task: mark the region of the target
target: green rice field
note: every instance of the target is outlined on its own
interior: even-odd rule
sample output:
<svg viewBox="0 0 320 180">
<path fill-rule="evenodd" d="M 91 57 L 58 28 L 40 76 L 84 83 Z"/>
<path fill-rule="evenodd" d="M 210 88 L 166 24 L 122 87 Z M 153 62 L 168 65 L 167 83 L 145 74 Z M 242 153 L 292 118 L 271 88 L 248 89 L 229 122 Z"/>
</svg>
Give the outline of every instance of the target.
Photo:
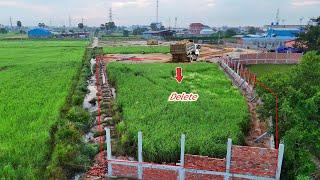
<svg viewBox="0 0 320 180">
<path fill-rule="evenodd" d="M 0 179 L 9 177 L 13 179 L 34 179 L 44 174 L 40 169 L 46 166 L 48 159 L 48 146 L 49 130 L 52 125 L 57 122 L 60 110 L 64 104 L 72 82 L 72 79 L 81 63 L 87 41 L 32 41 L 26 40 L 24 41 L 0 41 L 0 144 Z"/>
<path fill-rule="evenodd" d="M 180 147 L 180 137 L 182 133 L 186 134 L 186 153 L 205 155 L 216 157 L 225 157 L 227 139 L 232 138 L 234 144 L 243 144 L 244 137 L 249 120 L 249 116 L 247 106 L 245 99 L 236 88 L 231 85 L 231 82 L 218 67 L 216 64 L 203 63 L 183 64 L 127 64 L 116 62 L 109 64 L 107 68 L 111 82 L 117 88 L 116 110 L 122 113 L 117 115 L 113 118 L 120 116 L 122 120 L 117 126 L 117 130 L 121 133 L 120 144 L 127 153 L 132 151 L 132 154 L 136 153 L 137 133 L 140 129 L 143 133 L 143 155 L 145 160 L 156 162 L 175 162 L 179 159 Z M 168 102 L 168 97 L 173 92 L 177 92 L 198 93 L 200 97 L 197 102 Z M 179 66 L 183 68 L 184 81 L 179 85 L 175 79 L 175 68 Z"/>
<path fill-rule="evenodd" d="M 170 52 L 170 47 L 168 46 L 164 46 L 160 45 L 158 46 L 108 46 L 104 47 L 104 53 L 109 54 L 142 54 L 147 53 L 145 54 L 152 53 L 163 53 L 165 54 Z"/>
</svg>

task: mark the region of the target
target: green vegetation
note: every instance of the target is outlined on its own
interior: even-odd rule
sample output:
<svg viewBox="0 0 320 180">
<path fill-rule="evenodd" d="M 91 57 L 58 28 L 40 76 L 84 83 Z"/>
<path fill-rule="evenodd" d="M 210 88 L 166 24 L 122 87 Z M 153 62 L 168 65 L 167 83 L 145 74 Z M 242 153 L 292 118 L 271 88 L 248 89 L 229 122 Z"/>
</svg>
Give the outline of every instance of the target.
<svg viewBox="0 0 320 180">
<path fill-rule="evenodd" d="M 73 166 L 68 166 L 62 163 L 67 162 L 77 164 L 85 164 L 89 162 L 89 158 L 83 153 L 92 154 L 93 148 L 88 147 L 81 143 L 80 130 L 84 130 L 83 122 L 77 122 L 67 121 L 66 114 L 70 115 L 69 109 L 77 104 L 81 104 L 86 90 L 84 82 L 89 70 L 87 66 L 83 67 L 83 62 L 90 58 L 90 54 L 82 58 L 83 52 L 87 42 L 83 41 L 0 41 L 0 102 L 0 151 L 0 178 L 9 179 L 37 179 L 45 176 L 45 171 L 47 168 L 49 177 L 51 172 L 55 172 L 56 179 L 68 176 L 63 172 L 74 170 Z"/>
<path fill-rule="evenodd" d="M 104 53 L 111 54 L 136 54 L 153 53 L 169 53 L 170 51 L 170 47 L 168 46 L 106 46 L 108 47 L 104 47 Z"/>
<path fill-rule="evenodd" d="M 258 76 L 261 77 L 270 74 L 274 73 L 281 72 L 285 73 L 290 71 L 292 68 L 296 66 L 296 65 L 285 65 L 265 64 L 259 64 L 257 65 L 249 65 L 248 67 L 250 71 L 254 73 Z"/>
<path fill-rule="evenodd" d="M 316 20 L 317 24 L 313 26 L 314 25 L 307 26 L 306 31 L 303 32 L 299 34 L 299 36 L 295 45 L 298 48 L 304 51 L 317 51 L 319 54 L 320 50 L 320 15 Z"/>
<path fill-rule="evenodd" d="M 108 65 L 108 72 L 111 83 L 116 86 L 117 92 L 117 97 L 114 108 L 116 113 L 112 119 L 118 124 L 117 129 L 120 134 L 120 146 L 119 150 L 126 150 L 125 153 L 134 154 L 136 150 L 137 138 L 137 133 L 140 129 L 143 133 L 144 160 L 158 162 L 175 162 L 178 160 L 180 151 L 179 147 L 181 132 L 186 134 L 186 153 L 206 155 L 217 157 L 224 157 L 226 152 L 226 142 L 229 137 L 233 139 L 234 144 L 243 144 L 244 135 L 248 126 L 248 110 L 245 100 L 237 88 L 233 87 L 230 81 L 218 67 L 217 65 L 205 63 L 185 64 L 126 64 L 114 62 Z M 200 97 L 197 102 L 168 102 L 168 97 L 173 92 L 177 92 L 198 93 Z M 175 69 L 178 65 L 184 68 L 184 79 L 182 84 L 178 84 L 175 79 Z"/>
<path fill-rule="evenodd" d="M 20 40 L 18 39 L 27 39 L 27 35 L 25 34 L 18 33 L 14 32 L 10 32 L 6 33 L 0 33 L 0 40 L 5 40 L 16 39 Z"/>
<path fill-rule="evenodd" d="M 301 63 L 286 73 L 275 73 L 261 77 L 260 80 L 269 86 L 279 95 L 279 134 L 285 145 L 285 160 L 283 174 L 283 179 L 294 179 L 298 177 L 301 179 L 320 179 L 320 168 L 315 165 L 315 164 L 320 162 L 320 108 L 320 55 L 317 55 L 316 52 L 310 52 L 303 56 Z M 258 92 L 263 100 L 264 104 L 260 111 L 261 115 L 268 117 L 275 114 L 275 100 L 270 94 L 261 89 Z M 314 178 L 311 178 L 312 174 L 313 173 Z"/>
</svg>

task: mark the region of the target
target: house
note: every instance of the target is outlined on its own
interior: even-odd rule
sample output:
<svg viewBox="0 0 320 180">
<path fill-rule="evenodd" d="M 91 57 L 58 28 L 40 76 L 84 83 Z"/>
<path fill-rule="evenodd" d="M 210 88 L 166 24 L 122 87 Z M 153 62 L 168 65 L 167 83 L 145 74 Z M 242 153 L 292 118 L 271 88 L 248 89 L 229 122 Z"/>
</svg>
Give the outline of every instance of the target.
<svg viewBox="0 0 320 180">
<path fill-rule="evenodd" d="M 289 40 L 285 42 L 284 45 L 286 47 L 294 48 L 294 46 L 296 42 L 296 40 Z"/>
<path fill-rule="evenodd" d="M 201 29 L 202 31 L 205 27 L 206 26 L 201 23 L 191 23 L 189 26 L 189 30 L 190 34 L 196 35 L 200 35 Z"/>
</svg>

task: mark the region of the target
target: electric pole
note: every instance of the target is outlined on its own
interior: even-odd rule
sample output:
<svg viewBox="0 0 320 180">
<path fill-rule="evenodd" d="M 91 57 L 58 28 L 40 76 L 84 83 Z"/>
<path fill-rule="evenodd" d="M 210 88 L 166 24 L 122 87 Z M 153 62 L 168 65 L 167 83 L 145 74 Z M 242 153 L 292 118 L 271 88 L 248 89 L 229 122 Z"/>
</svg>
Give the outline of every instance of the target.
<svg viewBox="0 0 320 180">
<path fill-rule="evenodd" d="M 159 0 L 157 0 L 156 3 L 156 23 L 159 23 Z"/>
</svg>

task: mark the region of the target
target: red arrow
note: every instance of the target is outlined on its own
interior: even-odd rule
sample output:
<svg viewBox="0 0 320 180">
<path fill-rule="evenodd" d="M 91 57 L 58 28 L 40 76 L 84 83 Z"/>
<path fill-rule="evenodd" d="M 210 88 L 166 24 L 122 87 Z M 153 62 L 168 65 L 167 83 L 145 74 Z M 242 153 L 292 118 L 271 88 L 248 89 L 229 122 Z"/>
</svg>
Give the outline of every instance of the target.
<svg viewBox="0 0 320 180">
<path fill-rule="evenodd" d="M 177 67 L 176 70 L 176 79 L 178 83 L 181 83 L 183 79 L 182 72 L 182 68 L 181 67 Z"/>
</svg>

